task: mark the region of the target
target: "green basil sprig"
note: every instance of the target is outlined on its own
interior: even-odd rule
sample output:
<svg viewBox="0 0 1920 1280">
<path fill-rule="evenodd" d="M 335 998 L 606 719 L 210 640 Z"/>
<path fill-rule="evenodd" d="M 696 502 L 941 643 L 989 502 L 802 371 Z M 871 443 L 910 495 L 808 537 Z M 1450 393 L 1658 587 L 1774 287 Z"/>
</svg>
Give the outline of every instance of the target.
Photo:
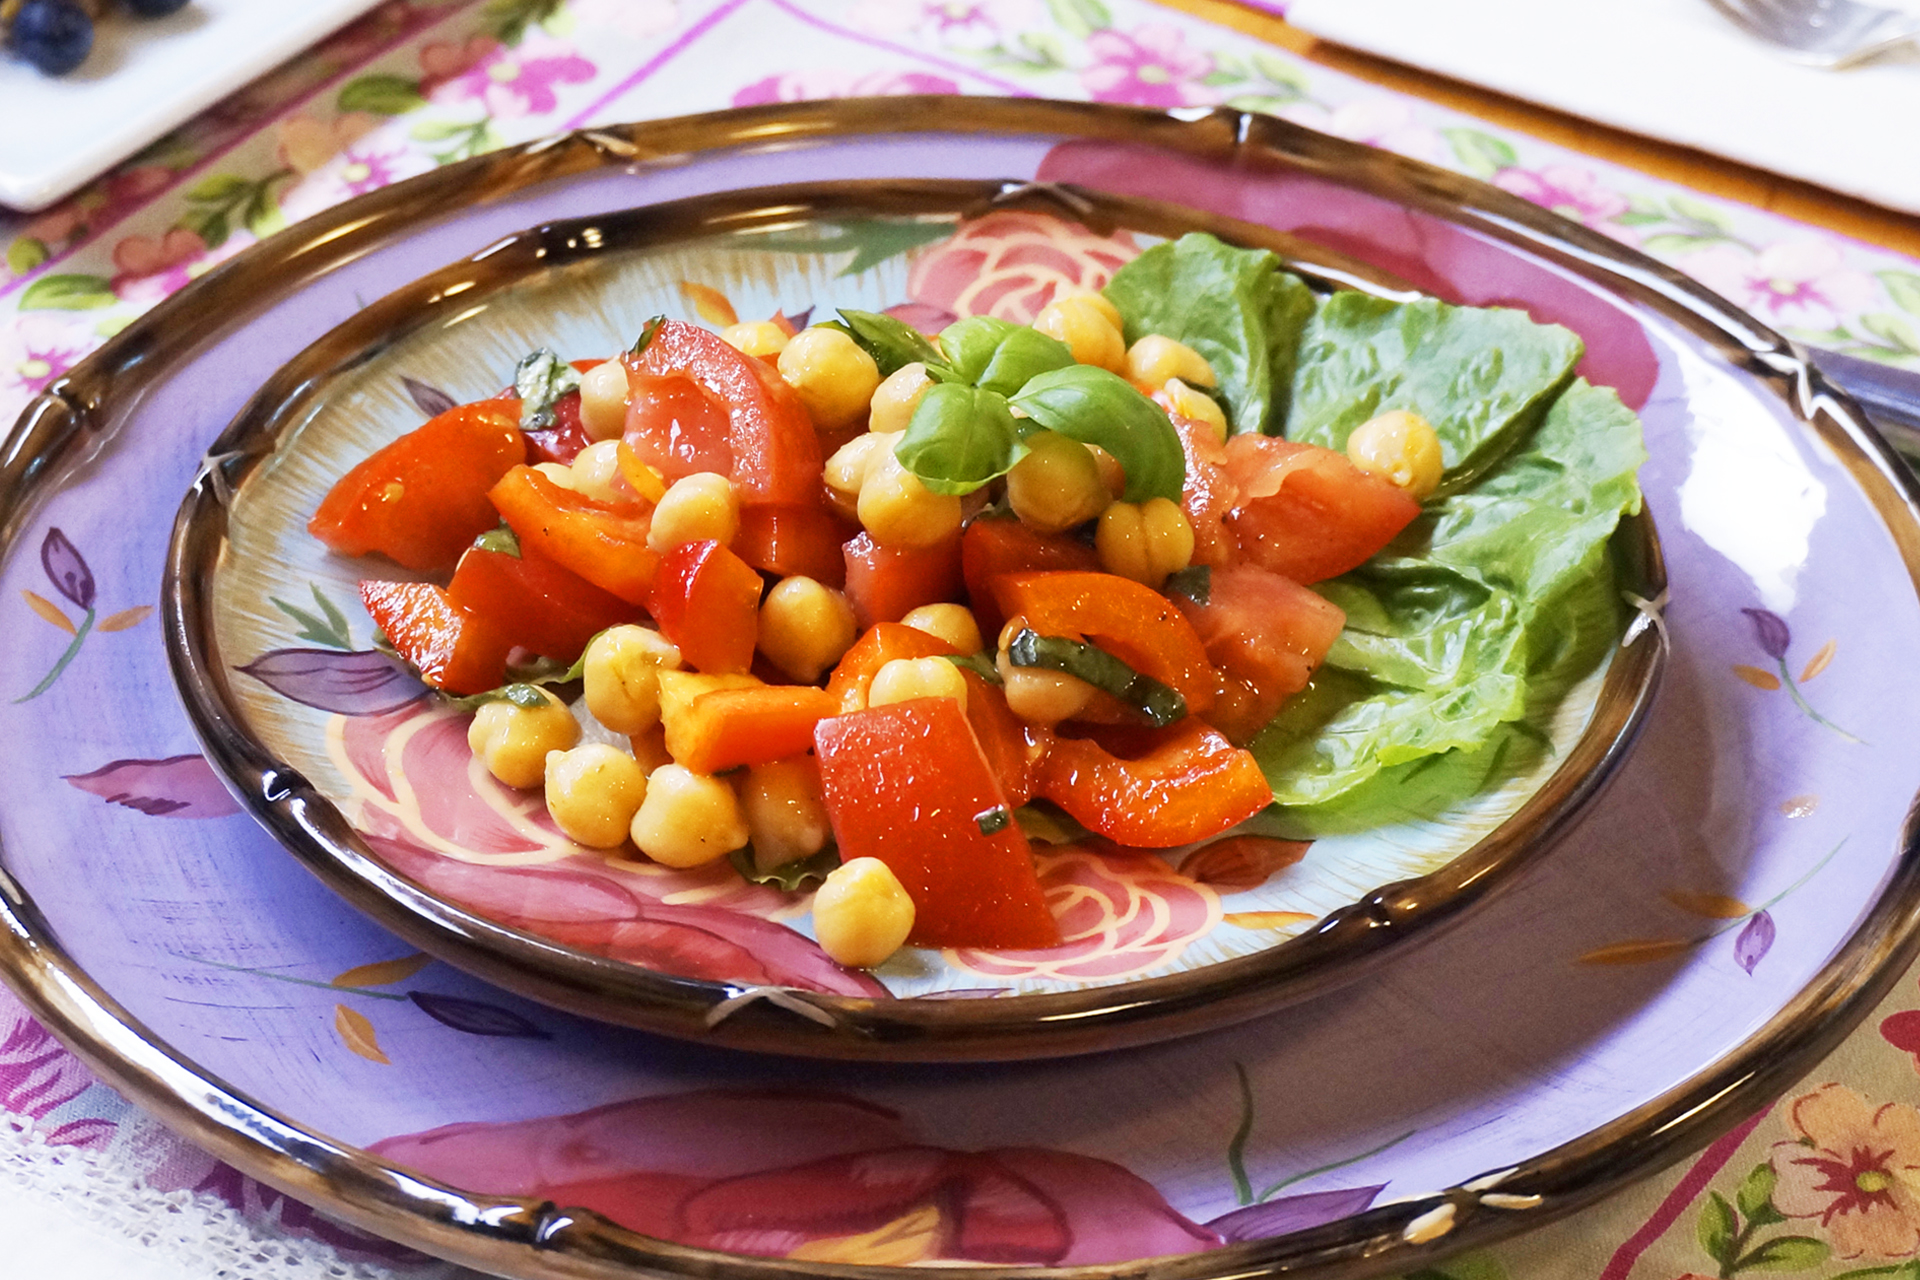
<svg viewBox="0 0 1920 1280">
<path fill-rule="evenodd" d="M 959 320 L 940 334 L 940 346 L 959 381 L 1009 397 L 1016 395 L 1034 376 L 1074 364 L 1072 350 L 1060 341 L 1033 328 L 982 315 Z"/>
<path fill-rule="evenodd" d="M 934 493 L 964 495 L 1008 471 L 1027 451 L 1021 424 L 1012 415 L 1005 395 L 951 381 L 930 386 L 915 408 L 904 436 L 895 447 L 895 457 Z"/>
<path fill-rule="evenodd" d="M 555 420 L 553 406 L 558 399 L 580 387 L 580 375 L 551 349 L 543 347 L 522 358 L 515 370 L 514 387 L 521 400 L 520 428 L 531 432 L 551 427 Z"/>
<path fill-rule="evenodd" d="M 1158 496 L 1179 502 L 1184 481 L 1185 463 L 1179 437 L 1163 410 L 1119 376 L 1095 366 L 1077 364 L 1032 377 L 1011 400 L 1011 404 L 1041 426 L 1108 451 L 1122 464 L 1126 478 L 1125 501 L 1139 503 Z"/>
<path fill-rule="evenodd" d="M 941 353 L 924 335 L 903 322 L 884 314 L 857 310 L 840 309 L 841 322 L 823 322 L 825 327 L 837 328 L 847 333 L 874 359 L 883 378 L 914 362 L 925 364 L 930 375 L 938 380 L 953 380 L 953 375 Z"/>
</svg>

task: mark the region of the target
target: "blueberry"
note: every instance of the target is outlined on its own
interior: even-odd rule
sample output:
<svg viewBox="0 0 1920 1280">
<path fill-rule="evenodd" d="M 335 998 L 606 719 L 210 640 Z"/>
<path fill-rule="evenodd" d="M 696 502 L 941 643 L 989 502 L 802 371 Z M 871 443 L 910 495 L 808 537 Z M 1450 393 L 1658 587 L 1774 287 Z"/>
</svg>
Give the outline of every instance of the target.
<svg viewBox="0 0 1920 1280">
<path fill-rule="evenodd" d="M 93 23 L 82 10 L 66 0 L 26 0 L 15 16 L 6 41 L 8 47 L 47 74 L 62 75 L 75 69 L 86 59 L 94 39 Z"/>
<path fill-rule="evenodd" d="M 184 7 L 190 0 L 123 0 L 125 7 L 135 14 L 143 17 L 154 18 L 168 16 Z"/>
</svg>

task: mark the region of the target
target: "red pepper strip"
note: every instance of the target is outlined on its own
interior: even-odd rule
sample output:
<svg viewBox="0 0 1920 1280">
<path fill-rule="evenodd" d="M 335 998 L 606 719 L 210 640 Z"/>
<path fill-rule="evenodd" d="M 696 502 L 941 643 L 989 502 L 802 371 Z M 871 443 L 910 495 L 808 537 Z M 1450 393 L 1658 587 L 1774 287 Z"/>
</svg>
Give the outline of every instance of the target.
<svg viewBox="0 0 1920 1280">
<path fill-rule="evenodd" d="M 1124 661 L 1137 672 L 1176 689 L 1185 700 L 1189 714 L 1204 715 L 1214 702 L 1216 679 L 1202 643 L 1191 624 L 1171 600 L 1143 584 L 1111 574 L 1065 571 L 1007 575 L 992 583 L 997 604 L 1006 617 L 1025 616 L 1028 626 L 1041 635 L 1085 639 Z"/>
<path fill-rule="evenodd" d="M 623 601 L 525 546 L 519 557 L 474 546 L 463 555 L 447 591 L 454 605 L 485 620 L 516 644 L 563 663 L 573 663 L 594 635 L 610 626 L 639 621 L 643 610 Z"/>
<path fill-rule="evenodd" d="M 809 686 L 775 685 L 757 687 L 713 690 L 694 699 L 683 716 L 676 718 L 666 745 L 673 759 L 697 773 L 711 774 L 740 765 L 762 764 L 807 752 L 813 745 L 815 725 L 822 719 L 838 713 L 838 703 L 824 690 Z"/>
<path fill-rule="evenodd" d="M 506 473 L 486 496 L 524 547 L 555 562 L 628 603 L 646 606 L 661 557 L 645 545 L 652 511 L 639 502 L 618 506 L 600 502 L 558 485 L 532 467 L 520 466 Z"/>
<path fill-rule="evenodd" d="M 1191 716 L 1167 731 L 1160 744 L 1138 759 L 1123 759 L 1088 740 L 1057 738 L 1038 770 L 1038 794 L 1054 802 L 1091 830 L 1127 846 L 1153 848 L 1175 847 L 1217 836 L 1272 802 L 1272 791 L 1253 756 Z"/>
<path fill-rule="evenodd" d="M 359 583 L 359 594 L 368 613 L 397 652 L 415 667 L 428 684 L 458 696 L 478 693 L 501 685 L 512 640 L 483 620 L 455 605 L 445 590 L 431 583 L 368 581 Z"/>
<path fill-rule="evenodd" d="M 821 720 L 814 732 L 826 803 L 842 859 L 876 857 L 893 871 L 914 903 L 916 915 L 909 941 L 922 946 L 1033 949 L 1059 945 L 1060 937 L 1034 869 L 1030 848 L 956 700 L 927 697 Z"/>
<path fill-rule="evenodd" d="M 1039 534 L 1016 519 L 982 516 L 967 525 L 962 540 L 962 572 L 969 600 L 985 638 L 993 640 L 1006 622 L 994 602 L 992 583 L 997 578 L 1014 573 L 1049 570 L 1097 570 L 1101 567 L 1095 549 L 1069 536 Z"/>
<path fill-rule="evenodd" d="M 745 673 L 751 667 L 757 643 L 758 610 L 763 584 L 758 572 L 713 539 L 680 544 L 668 551 L 661 563 L 649 607 L 662 632 L 679 650 L 684 661 L 695 670 L 706 673 Z"/>
<path fill-rule="evenodd" d="M 1051 730 L 1027 724 L 1011 712 L 1002 689 L 971 670 L 961 671 L 968 688 L 966 715 L 983 752 L 1011 805 L 1022 806 L 1032 798 L 1037 767 L 1053 738 Z"/>
</svg>

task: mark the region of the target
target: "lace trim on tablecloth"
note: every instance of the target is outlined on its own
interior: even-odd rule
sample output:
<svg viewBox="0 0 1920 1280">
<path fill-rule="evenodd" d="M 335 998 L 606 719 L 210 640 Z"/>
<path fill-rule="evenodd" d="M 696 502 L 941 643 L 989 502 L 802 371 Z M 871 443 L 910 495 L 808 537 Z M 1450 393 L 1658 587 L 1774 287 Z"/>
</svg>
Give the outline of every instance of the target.
<svg viewBox="0 0 1920 1280">
<path fill-rule="evenodd" d="M 58 1204 L 64 1212 L 208 1280 L 388 1280 L 397 1274 L 385 1265 L 349 1259 L 324 1240 L 273 1235 L 217 1195 L 188 1190 L 160 1191 L 103 1152 L 46 1142 L 23 1118 L 0 1116 L 0 1195 Z M 475 1274 L 450 1265 L 430 1263 L 407 1269 L 407 1276 L 449 1280 Z"/>
</svg>

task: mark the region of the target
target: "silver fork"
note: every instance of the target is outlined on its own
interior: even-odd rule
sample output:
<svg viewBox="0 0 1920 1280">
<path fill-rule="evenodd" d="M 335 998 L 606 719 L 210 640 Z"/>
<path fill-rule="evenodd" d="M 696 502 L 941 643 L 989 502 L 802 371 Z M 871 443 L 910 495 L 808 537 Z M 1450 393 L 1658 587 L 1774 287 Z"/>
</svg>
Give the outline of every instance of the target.
<svg viewBox="0 0 1920 1280">
<path fill-rule="evenodd" d="M 1842 69 L 1859 64 L 1920 35 L 1920 14 L 1882 7 L 1857 0 L 1708 0 L 1716 9 L 1747 32 L 1781 48 L 1796 61 L 1828 69 Z"/>
</svg>

